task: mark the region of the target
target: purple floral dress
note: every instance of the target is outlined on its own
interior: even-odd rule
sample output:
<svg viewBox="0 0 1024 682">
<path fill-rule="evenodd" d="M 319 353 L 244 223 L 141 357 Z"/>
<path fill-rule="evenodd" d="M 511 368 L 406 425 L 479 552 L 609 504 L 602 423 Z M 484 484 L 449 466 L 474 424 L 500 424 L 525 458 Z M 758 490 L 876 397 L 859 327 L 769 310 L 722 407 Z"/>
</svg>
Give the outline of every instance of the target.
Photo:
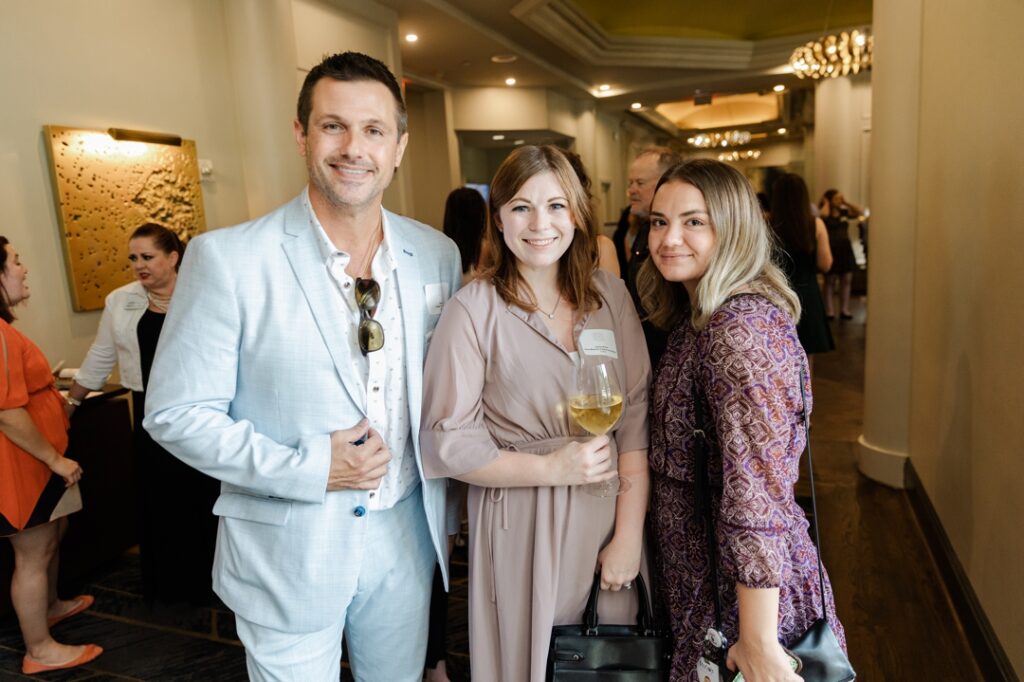
<svg viewBox="0 0 1024 682">
<path fill-rule="evenodd" d="M 653 473 L 652 517 L 660 553 L 658 570 L 675 641 L 671 681 L 696 681 L 695 668 L 705 633 L 714 621 L 705 532 L 694 499 L 693 379 L 698 383 L 710 447 L 709 466 L 720 566 L 719 577 L 724 615 L 723 629 L 730 643 L 736 642 L 738 628 L 735 583 L 755 588 L 780 588 L 778 638 L 784 645 L 791 643 L 822 614 L 816 550 L 808 534 L 809 525 L 793 494 L 805 441 L 800 386 L 801 371 L 806 374 L 806 359 L 790 317 L 760 295 L 742 295 L 731 298 L 715 313 L 703 331 L 696 332 L 688 320 L 671 335 L 652 389 L 650 465 Z M 831 588 L 826 575 L 825 605 L 831 626 L 845 650 L 845 632 L 837 618 Z M 810 410 L 810 384 L 805 387 Z"/>
</svg>

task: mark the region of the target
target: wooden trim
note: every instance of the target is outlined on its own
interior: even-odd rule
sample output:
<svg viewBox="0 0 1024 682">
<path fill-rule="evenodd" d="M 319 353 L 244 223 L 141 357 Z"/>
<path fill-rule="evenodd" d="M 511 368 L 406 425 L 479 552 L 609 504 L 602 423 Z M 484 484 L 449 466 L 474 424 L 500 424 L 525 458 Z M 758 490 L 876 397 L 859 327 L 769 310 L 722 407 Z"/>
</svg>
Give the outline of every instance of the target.
<svg viewBox="0 0 1024 682">
<path fill-rule="evenodd" d="M 906 468 L 906 491 L 913 510 L 954 607 L 984 680 L 991 682 L 1020 682 L 974 591 L 969 579 L 918 476 L 911 460 Z"/>
</svg>

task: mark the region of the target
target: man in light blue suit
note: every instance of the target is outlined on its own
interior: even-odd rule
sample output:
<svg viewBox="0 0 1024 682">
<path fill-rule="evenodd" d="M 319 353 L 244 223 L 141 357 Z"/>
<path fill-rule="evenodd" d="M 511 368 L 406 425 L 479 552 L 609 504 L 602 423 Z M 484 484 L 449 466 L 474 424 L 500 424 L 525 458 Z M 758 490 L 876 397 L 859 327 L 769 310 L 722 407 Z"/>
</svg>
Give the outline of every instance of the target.
<svg viewBox="0 0 1024 682">
<path fill-rule="evenodd" d="M 145 427 L 169 452 L 223 483 L 213 512 L 221 517 L 213 572 L 214 590 L 234 612 L 252 680 L 338 680 L 343 630 L 355 678 L 371 682 L 419 680 L 423 666 L 431 584 L 435 561 L 446 571 L 445 482 L 423 478 L 419 449 L 421 370 L 428 340 L 444 303 L 462 279 L 456 245 L 434 229 L 382 209 L 381 198 L 402 158 L 408 139 L 405 108 L 397 81 L 384 64 L 363 54 L 345 53 L 328 57 L 308 74 L 299 97 L 295 136 L 308 168 L 309 185 L 297 199 L 254 221 L 200 236 L 189 245 L 149 380 Z"/>
</svg>

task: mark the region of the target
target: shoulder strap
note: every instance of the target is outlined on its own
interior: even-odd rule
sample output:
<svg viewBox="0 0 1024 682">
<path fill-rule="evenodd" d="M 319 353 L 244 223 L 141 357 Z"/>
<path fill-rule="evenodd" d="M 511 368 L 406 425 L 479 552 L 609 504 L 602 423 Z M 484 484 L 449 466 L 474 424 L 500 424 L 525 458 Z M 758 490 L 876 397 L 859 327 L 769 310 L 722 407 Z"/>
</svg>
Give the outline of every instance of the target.
<svg viewBox="0 0 1024 682">
<path fill-rule="evenodd" d="M 709 468 L 709 458 L 710 445 L 703 429 L 705 417 L 697 375 L 695 369 L 691 384 L 691 394 L 694 407 L 694 425 L 693 432 L 696 450 L 694 454 L 694 465 L 696 481 L 695 492 L 695 506 L 698 516 L 697 522 L 702 522 L 705 529 L 711 587 L 715 616 L 715 625 L 717 630 L 722 631 L 722 609 L 718 575 L 718 547 L 712 510 Z"/>
<path fill-rule="evenodd" d="M 692 384 L 692 396 L 695 413 L 694 435 L 696 444 L 695 461 L 696 486 L 695 491 L 695 500 L 698 513 L 702 516 L 705 529 L 710 569 L 711 590 L 714 604 L 716 629 L 722 630 L 722 609 L 718 578 L 718 548 L 711 505 L 711 491 L 708 468 L 710 447 L 705 433 L 702 429 L 704 422 L 704 411 L 697 379 L 695 374 Z M 819 577 L 822 619 L 827 622 L 827 611 L 825 607 L 824 575 L 821 557 L 821 549 L 809 431 L 809 415 L 806 404 L 805 373 L 801 367 L 800 378 L 800 386 L 802 411 L 808 459 L 808 473 L 811 491 L 813 526 Z"/>
<path fill-rule="evenodd" d="M 809 432 L 809 413 L 807 409 L 805 385 L 805 375 L 802 368 L 800 378 L 800 387 L 808 466 L 808 475 L 811 491 L 812 513 L 812 521 L 819 577 L 822 619 L 827 620 L 827 612 L 825 605 L 824 573 L 821 558 L 821 547 L 816 500 L 811 443 Z"/>
</svg>

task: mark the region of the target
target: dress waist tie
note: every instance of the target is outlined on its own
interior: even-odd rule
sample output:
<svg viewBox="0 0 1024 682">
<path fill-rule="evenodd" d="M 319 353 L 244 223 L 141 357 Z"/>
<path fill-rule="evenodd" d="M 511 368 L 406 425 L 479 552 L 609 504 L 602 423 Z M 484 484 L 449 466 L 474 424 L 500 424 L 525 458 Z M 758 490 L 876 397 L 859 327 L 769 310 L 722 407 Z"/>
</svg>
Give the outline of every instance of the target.
<svg viewBox="0 0 1024 682">
<path fill-rule="evenodd" d="M 501 530 L 509 530 L 508 494 L 507 488 L 487 488 L 487 499 L 489 503 L 487 511 L 487 528 L 488 550 L 491 566 L 491 601 L 496 603 L 496 582 L 493 569 L 495 564 L 493 549 L 493 540 L 494 526 L 493 521 L 494 505 L 501 503 Z M 587 437 L 583 436 L 577 437 L 565 436 L 506 445 L 503 449 L 518 452 L 524 451 L 539 455 L 546 455 L 550 454 L 569 442 Z"/>
</svg>

